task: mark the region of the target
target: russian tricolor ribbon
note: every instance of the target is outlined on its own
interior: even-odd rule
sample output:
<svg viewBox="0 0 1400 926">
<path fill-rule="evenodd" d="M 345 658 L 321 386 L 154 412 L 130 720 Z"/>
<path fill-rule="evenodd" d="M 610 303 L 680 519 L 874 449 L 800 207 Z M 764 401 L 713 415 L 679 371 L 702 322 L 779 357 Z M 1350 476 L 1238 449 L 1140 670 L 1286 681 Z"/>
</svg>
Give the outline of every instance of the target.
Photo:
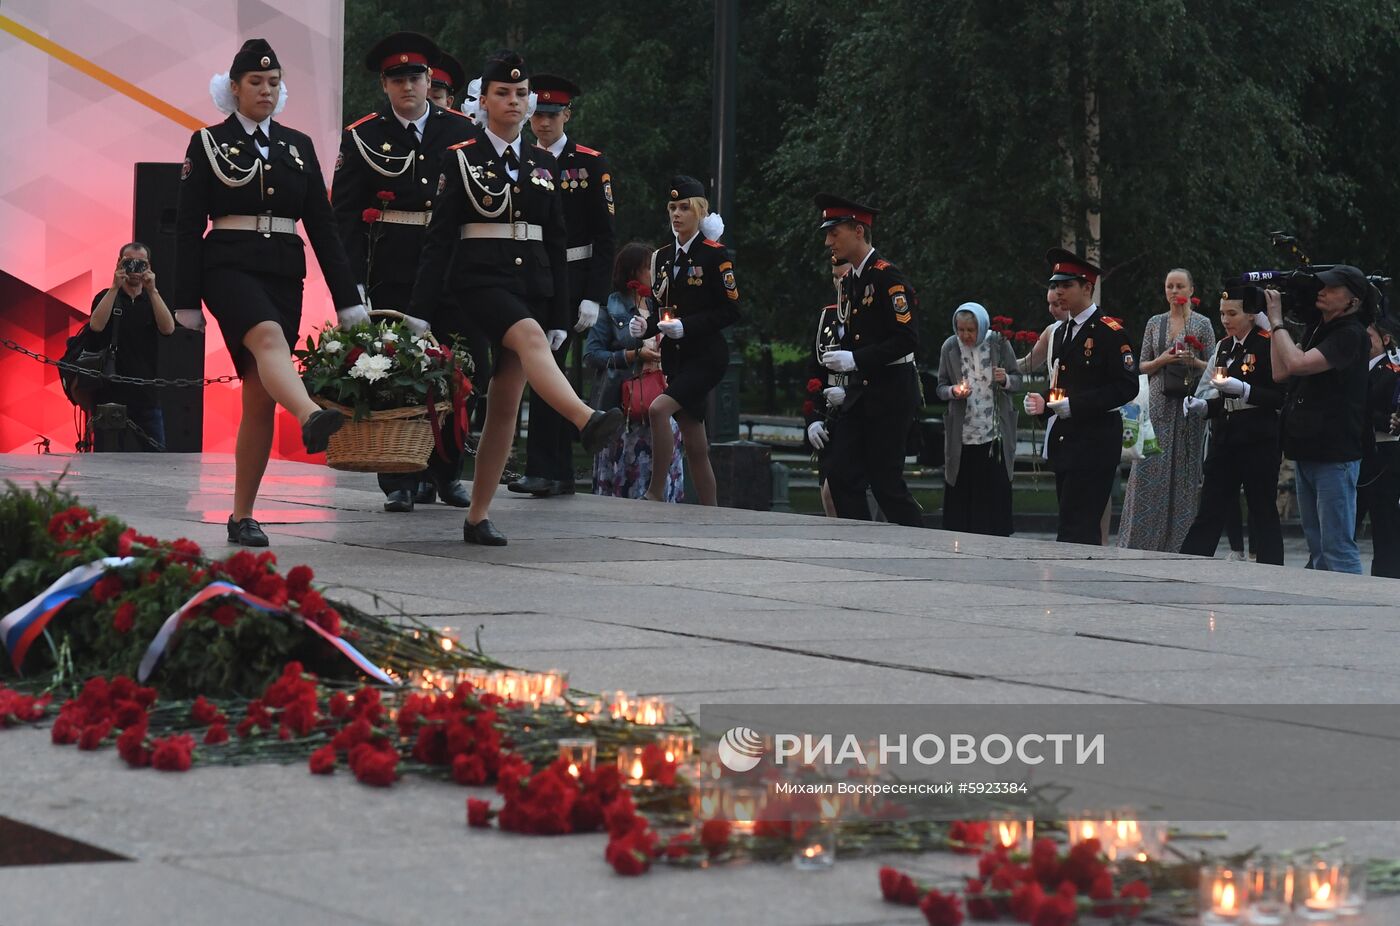
<svg viewBox="0 0 1400 926">
<path fill-rule="evenodd" d="M 0 619 L 0 641 L 9 655 L 15 670 L 19 672 L 28 650 L 50 621 L 67 603 L 84 594 L 109 570 L 127 565 L 133 561 L 133 557 L 107 557 L 72 569 L 54 582 L 42 593 Z"/>
<path fill-rule="evenodd" d="M 356 665 L 361 671 L 383 684 L 398 685 L 393 679 L 345 640 L 330 633 L 315 623 L 248 592 L 237 585 L 226 581 L 214 581 L 194 595 L 167 618 L 144 654 L 138 670 L 138 681 L 144 683 L 161 659 L 182 619 L 191 611 L 210 600 L 222 597 L 233 597 L 254 608 L 272 614 L 286 615 L 322 637 Z"/>
</svg>

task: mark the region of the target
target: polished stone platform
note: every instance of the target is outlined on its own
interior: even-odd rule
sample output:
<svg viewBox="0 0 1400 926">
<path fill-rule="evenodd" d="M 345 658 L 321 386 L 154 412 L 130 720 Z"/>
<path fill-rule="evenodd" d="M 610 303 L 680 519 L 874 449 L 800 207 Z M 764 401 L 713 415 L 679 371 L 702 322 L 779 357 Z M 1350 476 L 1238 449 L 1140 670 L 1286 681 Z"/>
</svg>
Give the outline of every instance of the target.
<svg viewBox="0 0 1400 926">
<path fill-rule="evenodd" d="M 479 641 L 486 651 L 514 665 L 568 669 L 573 686 L 667 694 L 688 710 L 703 703 L 1006 704 L 1121 702 L 1160 704 L 1400 702 L 1400 582 L 1283 568 L 787 515 L 574 496 L 539 500 L 499 493 L 491 517 L 511 539 L 507 548 L 468 547 L 459 540 L 463 511 L 432 504 L 409 514 L 385 514 L 374 477 L 274 461 L 258 511 L 282 564 L 309 563 L 338 597 L 405 611 Z M 602 837 L 530 838 L 465 830 L 462 789 L 409 779 L 386 791 L 312 778 L 302 766 L 205 769 L 178 776 L 126 771 L 111 752 L 94 755 L 48 746 L 46 731 L 0 732 L 0 814 L 132 858 L 133 862 L 0 868 L 0 923 L 134 922 L 160 916 L 181 922 L 615 923 L 663 916 L 673 922 L 843 923 L 920 922 L 920 914 L 880 903 L 874 860 L 850 860 L 819 876 L 756 863 L 701 872 L 661 870 L 636 881 L 616 878 L 602 859 Z M 221 552 L 233 478 L 232 458 L 218 455 L 97 455 L 73 456 L 0 455 L 0 478 L 23 484 L 57 478 L 87 501 L 158 537 L 186 536 Z M 1341 835 L 1360 853 L 1400 857 L 1400 824 L 1228 824 L 1232 843 L 1296 848 Z M 961 871 L 967 862 L 942 854 L 895 862 L 922 871 Z M 1372 903 L 1372 923 L 1400 923 L 1400 903 Z"/>
</svg>

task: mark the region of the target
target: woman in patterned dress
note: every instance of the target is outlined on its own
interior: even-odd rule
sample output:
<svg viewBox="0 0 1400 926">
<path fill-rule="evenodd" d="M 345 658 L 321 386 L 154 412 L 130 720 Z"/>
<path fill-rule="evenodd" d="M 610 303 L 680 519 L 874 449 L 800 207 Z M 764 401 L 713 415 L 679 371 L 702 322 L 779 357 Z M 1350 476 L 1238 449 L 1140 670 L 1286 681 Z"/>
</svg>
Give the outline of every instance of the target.
<svg viewBox="0 0 1400 926">
<path fill-rule="evenodd" d="M 1206 421 L 1183 414 L 1181 396 L 1170 397 L 1165 394 L 1168 377 L 1182 375 L 1185 369 L 1198 378 L 1213 352 L 1216 338 L 1210 320 L 1192 309 L 1193 280 L 1188 270 L 1174 269 L 1166 275 L 1164 287 L 1168 310 L 1148 320 L 1139 357 L 1139 371 L 1149 377 L 1150 418 L 1162 452 L 1134 462 L 1125 493 L 1118 537 L 1118 547 L 1169 552 L 1178 552 L 1197 513 Z"/>
</svg>

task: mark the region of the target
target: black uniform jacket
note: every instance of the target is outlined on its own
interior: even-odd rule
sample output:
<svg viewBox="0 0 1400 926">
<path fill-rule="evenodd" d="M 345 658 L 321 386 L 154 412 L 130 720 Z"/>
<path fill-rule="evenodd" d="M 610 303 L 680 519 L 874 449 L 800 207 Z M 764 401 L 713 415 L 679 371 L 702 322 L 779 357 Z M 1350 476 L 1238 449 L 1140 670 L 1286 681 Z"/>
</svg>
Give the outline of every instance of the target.
<svg viewBox="0 0 1400 926">
<path fill-rule="evenodd" d="M 366 285 L 374 306 L 407 309 L 427 226 L 379 222 L 371 226 L 362 219 L 366 208 L 424 213 L 431 210 L 444 157 L 449 147 L 469 138 L 475 126 L 465 115 L 432 105 L 419 143 L 387 104 L 382 110 L 362 117 L 343 130 L 333 181 L 331 200 L 341 238 L 357 282 Z M 388 192 L 394 197 L 385 205 L 378 194 Z M 374 238 L 372 272 L 369 261 L 371 234 Z"/>
<path fill-rule="evenodd" d="M 558 157 L 559 184 L 563 202 L 568 249 L 592 244 L 593 252 L 591 258 L 569 262 L 569 299 L 574 306 L 584 298 L 604 305 L 611 290 L 611 274 L 615 251 L 614 204 L 609 166 L 603 154 L 595 149 L 580 145 L 569 139 Z"/>
<path fill-rule="evenodd" d="M 677 246 L 674 241 L 655 252 L 653 288 L 660 310 L 648 319 L 647 338 L 658 334 L 657 322 L 666 314 L 683 321 L 683 335 L 680 339 L 663 338 L 661 344 L 663 366 L 668 366 L 668 356 L 683 360 L 689 356 L 703 356 L 714 349 L 715 342 L 723 343 L 722 330 L 738 320 L 739 293 L 732 262 L 726 247 L 718 242 L 697 235 L 688 249 L 676 277 L 675 257 Z"/>
<path fill-rule="evenodd" d="M 1105 316 L 1101 307 L 1075 332 L 1073 339 L 1060 347 L 1056 357 L 1056 385 L 1070 401 L 1070 418 L 1057 418 L 1049 436 L 1048 458 L 1056 469 L 1100 465 L 1107 457 L 1121 454 L 1122 420 L 1117 409 L 1137 396 L 1138 388 L 1138 367 L 1133 348 L 1120 322 Z M 1048 418 L 1051 414 L 1047 408 L 1042 417 Z M 1062 328 L 1056 331 L 1057 337 L 1067 329 Z"/>
<path fill-rule="evenodd" d="M 1279 410 L 1282 405 L 1284 394 L 1283 386 L 1274 382 L 1272 376 L 1270 333 L 1255 326 L 1247 335 L 1242 346 L 1226 351 L 1225 345 L 1234 343 L 1229 340 L 1221 340 L 1217 347 L 1216 364 L 1226 366 L 1229 376 L 1250 384 L 1249 402 L 1218 396 L 1206 401 L 1211 422 L 1210 457 L 1225 449 L 1265 443 L 1274 444 L 1278 439 Z M 1206 376 L 1214 375 L 1214 370 L 1208 370 Z"/>
<path fill-rule="evenodd" d="M 918 297 L 900 269 L 872 251 L 859 277 L 854 269 L 843 278 L 843 289 L 850 308 L 850 315 L 840 347 L 853 353 L 857 369 L 848 374 L 843 414 L 863 408 L 865 414 L 876 414 L 882 404 L 903 400 L 909 389 L 912 364 L 895 362 L 918 351 L 918 335 L 915 317 Z"/>
<path fill-rule="evenodd" d="M 522 144 L 518 179 L 512 183 L 485 131 L 477 125 L 468 139 L 449 148 L 436 183 L 433 213 L 419 263 L 410 313 L 429 321 L 443 294 L 471 303 L 463 294 L 473 289 L 502 288 L 528 302 L 548 302 L 547 330 L 573 327 L 567 302 L 566 235 L 555 159 L 544 149 Z M 465 224 L 494 224 L 512 228 L 519 237 L 462 239 L 460 229 Z M 541 227 L 542 241 L 527 238 L 528 225 Z"/>
<path fill-rule="evenodd" d="M 226 215 L 268 215 L 300 220 L 316 254 L 336 308 L 352 307 L 361 301 L 337 231 L 320 166 L 309 136 L 272 121 L 269 126 L 269 161 L 262 163 L 256 148 L 234 114 L 223 122 L 193 133 L 183 165 L 176 223 L 175 281 L 171 309 L 199 309 L 201 298 L 201 280 L 205 268 L 223 267 L 296 279 L 306 276 L 305 247 L 300 235 L 212 229 L 205 235 L 207 220 Z"/>
</svg>

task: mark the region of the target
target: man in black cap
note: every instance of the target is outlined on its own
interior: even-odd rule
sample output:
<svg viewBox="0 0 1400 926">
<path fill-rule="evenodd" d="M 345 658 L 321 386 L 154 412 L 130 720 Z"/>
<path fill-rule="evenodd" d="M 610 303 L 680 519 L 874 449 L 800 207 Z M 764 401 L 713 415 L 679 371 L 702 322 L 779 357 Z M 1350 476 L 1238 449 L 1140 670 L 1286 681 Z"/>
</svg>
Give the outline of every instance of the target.
<svg viewBox="0 0 1400 926">
<path fill-rule="evenodd" d="M 464 93 L 466 88 L 465 72 L 459 61 L 445 52 L 441 52 L 437 60 L 432 66 L 430 74 L 429 100 L 435 105 L 447 110 L 452 110 L 459 93 Z"/>
<path fill-rule="evenodd" d="M 1288 383 L 1281 428 L 1284 455 L 1295 462 L 1297 504 L 1310 553 L 1310 568 L 1361 574 L 1360 554 L 1355 541 L 1356 491 L 1365 432 L 1368 341 L 1364 321 L 1371 305 L 1373 291 L 1364 274 L 1355 266 L 1339 265 L 1316 274 L 1321 287 L 1314 302 L 1319 316 L 1308 324 L 1300 343 L 1283 323 L 1281 297 L 1277 291 L 1265 290 L 1266 313 L 1272 329 L 1271 350 L 1274 380 Z"/>
<path fill-rule="evenodd" d="M 386 105 L 348 125 L 343 132 L 332 188 L 332 201 L 342 240 L 357 278 L 373 308 L 407 311 L 444 152 L 474 133 L 473 124 L 458 112 L 428 102 L 429 70 L 442 55 L 430 38 L 414 33 L 401 31 L 381 40 L 365 57 L 365 68 L 379 75 Z M 386 496 L 385 511 L 412 512 L 419 480 L 430 480 L 446 504 L 466 508 L 470 497 L 459 479 L 462 449 L 445 440 L 423 474 L 378 474 L 379 485 Z M 426 322 L 413 318 L 408 325 L 420 333 L 428 328 Z M 452 427 L 444 427 L 443 435 L 456 433 Z M 445 340 L 453 331 L 436 333 Z"/>
<path fill-rule="evenodd" d="M 568 304 L 578 308 L 571 332 L 551 331 L 551 347 L 562 369 L 571 344 L 578 341 L 574 334 L 587 332 L 593 325 L 609 292 L 615 244 L 614 207 L 609 166 L 601 151 L 578 144 L 565 133 L 575 99 L 581 92 L 573 82 L 553 74 L 534 74 L 529 82 L 537 97 L 537 108 L 529 123 L 539 145 L 557 159 L 567 235 Z M 572 452 L 575 429 L 547 404 L 531 400 L 524 476 L 508 484 L 511 491 L 541 496 L 575 493 Z"/>
<path fill-rule="evenodd" d="M 833 262 L 849 262 L 852 267 L 842 281 L 850 316 L 839 334 L 839 347 L 823 352 L 821 363 L 831 374 L 826 385 L 845 388 L 839 417 L 831 426 L 826 474 L 833 505 L 839 517 L 870 520 L 865 491 L 867 484 L 888 520 L 906 526 L 922 526 L 922 512 L 903 477 L 906 441 L 919 396 L 914 359 L 919 340 L 913 314 L 918 297 L 898 267 L 875 255 L 870 239 L 876 209 L 825 192 L 815 198 Z"/>
<path fill-rule="evenodd" d="M 1138 369 L 1133 348 L 1120 322 L 1103 314 L 1093 296 L 1101 269 L 1061 247 L 1046 253 L 1058 307 L 1068 316 L 1054 336 L 1049 394 L 1027 393 L 1024 402 L 1026 413 L 1047 419 L 1044 453 L 1055 473 L 1059 510 L 1058 541 L 1101 546 L 1102 540 L 1100 521 L 1109 498 L 1122 447 L 1122 423 L 1118 408 L 1138 395 Z"/>
</svg>

